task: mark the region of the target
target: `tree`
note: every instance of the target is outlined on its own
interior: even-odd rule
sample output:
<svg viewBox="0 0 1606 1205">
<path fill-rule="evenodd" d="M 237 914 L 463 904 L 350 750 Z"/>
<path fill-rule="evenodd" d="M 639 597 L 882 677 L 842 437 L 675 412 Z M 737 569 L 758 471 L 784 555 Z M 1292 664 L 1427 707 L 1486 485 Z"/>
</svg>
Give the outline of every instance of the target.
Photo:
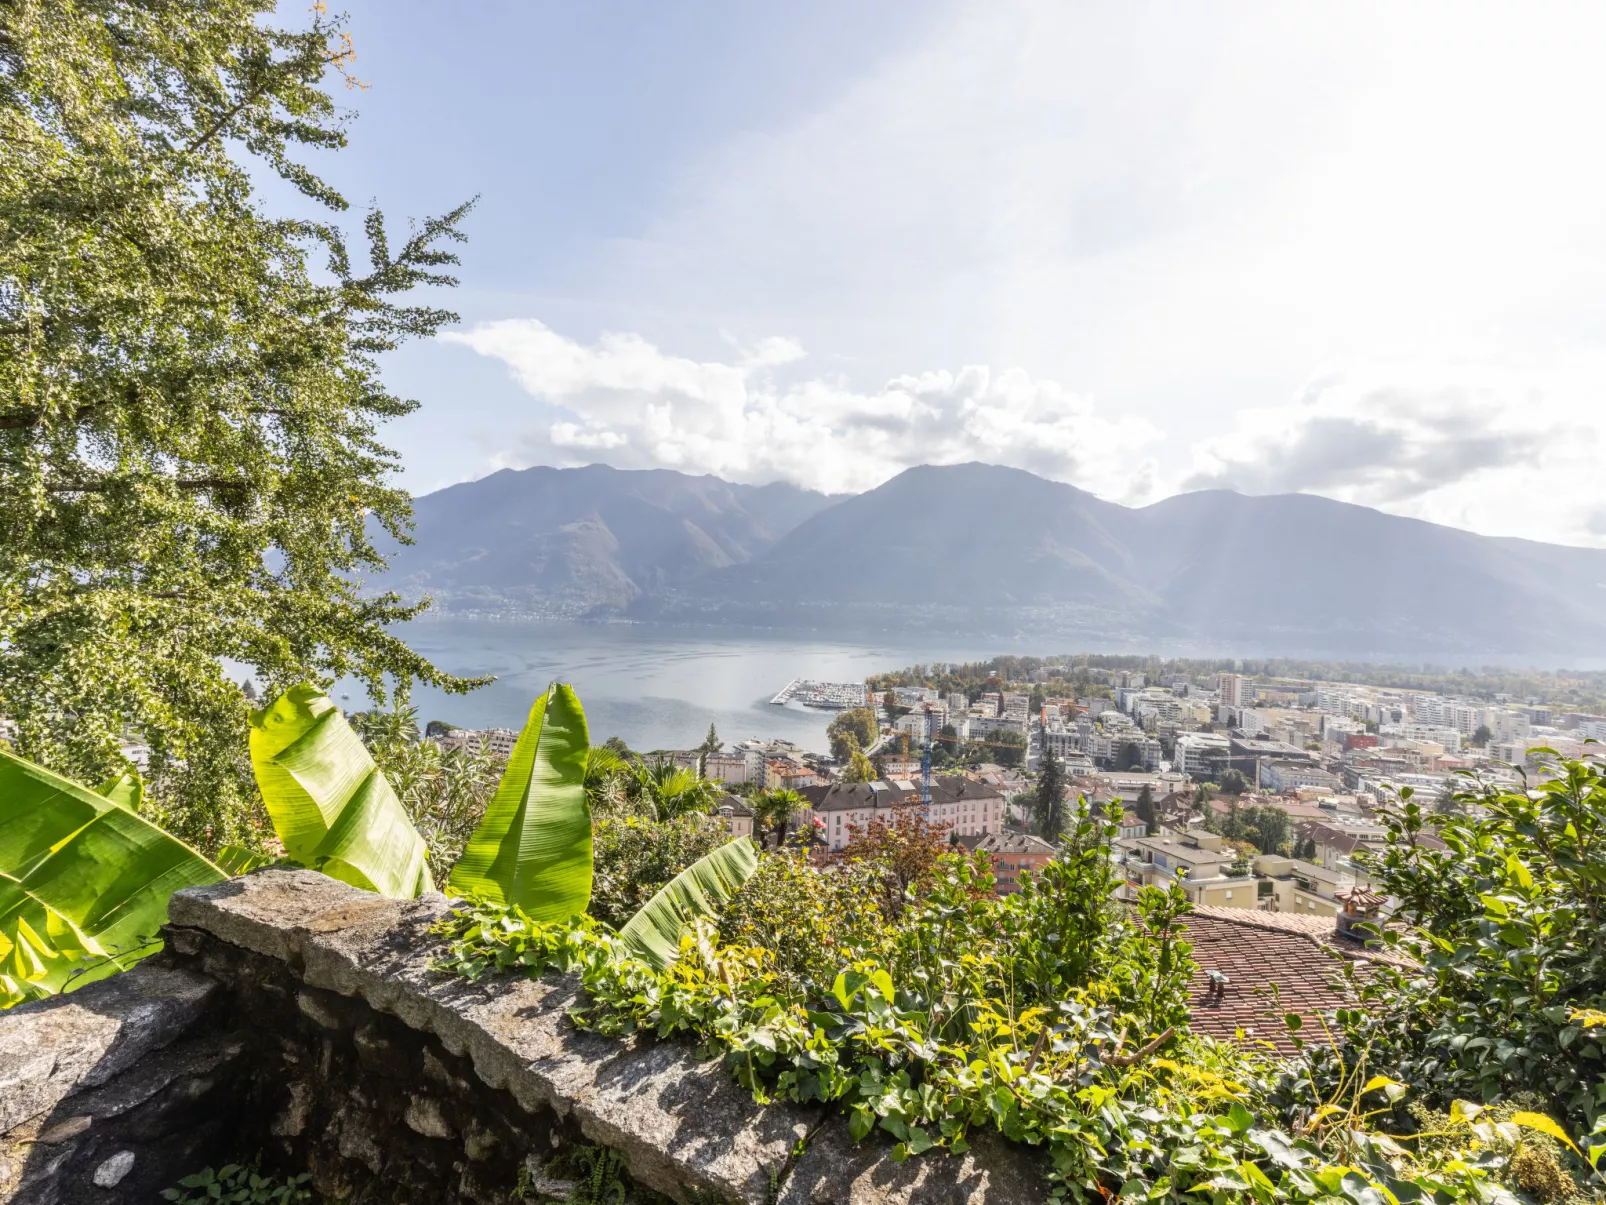
<svg viewBox="0 0 1606 1205">
<path fill-rule="evenodd" d="M 707 761 L 710 756 L 719 753 L 722 747 L 722 742 L 718 736 L 715 724 L 711 721 L 706 735 L 702 743 L 698 747 L 697 772 L 699 776 L 706 776 Z"/>
<path fill-rule="evenodd" d="M 752 804 L 756 822 L 768 827 L 775 839 L 775 848 L 781 848 L 785 843 L 791 816 L 803 806 L 803 799 L 794 789 L 768 789 L 755 798 Z"/>
<path fill-rule="evenodd" d="M 1152 836 L 1156 834 L 1159 826 L 1159 820 L 1151 786 L 1146 783 L 1142 786 L 1134 806 L 1135 814 L 1146 824 L 1146 835 Z"/>
<path fill-rule="evenodd" d="M 174 5 L 94 0 L 8 6 L 0 41 L 0 211 L 6 215 L 0 234 L 0 712 L 15 721 L 18 750 L 52 769 L 89 782 L 124 771 L 120 740 L 132 735 L 150 748 L 151 806 L 170 830 L 209 849 L 265 832 L 244 750 L 249 701 L 223 674 L 221 657 L 247 663 L 270 696 L 298 682 L 355 675 L 381 705 L 417 681 L 460 692 L 478 683 L 443 674 L 386 629 L 421 610 L 393 596 L 360 593 L 360 575 L 384 567 L 374 537 L 406 539 L 411 503 L 394 479 L 395 455 L 376 438 L 380 424 L 415 407 L 386 389 L 377 356 L 455 319 L 449 312 L 391 300 L 422 286 L 444 285 L 466 206 L 422 223 L 394 248 L 380 213 L 367 214 L 368 269 L 355 268 L 343 232 L 328 223 L 272 216 L 253 193 L 253 174 L 273 170 L 312 203 L 338 213 L 347 202 L 295 158 L 344 146 L 346 120 L 321 82 L 352 61 L 345 30 L 319 11 L 300 33 L 272 26 L 256 0 Z"/>
<path fill-rule="evenodd" d="M 1241 795 L 1248 790 L 1249 785 L 1243 773 L 1238 769 L 1229 767 L 1221 773 L 1219 785 L 1222 793 L 1236 797 Z"/>
<path fill-rule="evenodd" d="M 865 749 L 874 744 L 879 734 L 875 713 L 868 706 L 844 710 L 832 719 L 827 728 L 827 734 L 833 758 L 839 762 L 846 762 L 849 758 L 848 737 L 852 735 L 860 749 Z"/>
<path fill-rule="evenodd" d="M 1480 723 L 1471 737 L 1471 745 L 1480 748 L 1486 747 L 1493 735 L 1488 726 Z"/>
<path fill-rule="evenodd" d="M 948 758 L 955 758 L 959 755 L 960 745 L 956 727 L 950 724 L 945 724 L 939 730 L 934 740 L 935 746 L 947 754 Z"/>
<path fill-rule="evenodd" d="M 1063 767 L 1051 747 L 1045 746 L 1044 754 L 1032 807 L 1034 822 L 1040 836 L 1051 843 L 1058 841 L 1064 828 L 1064 803 L 1065 787 Z"/>
<path fill-rule="evenodd" d="M 898 703 L 895 693 L 888 689 L 882 700 L 882 707 L 886 714 L 889 724 L 895 724 L 898 719 L 910 713 L 912 709 Z"/>
<path fill-rule="evenodd" d="M 851 783 L 873 782 L 879 777 L 877 768 L 872 762 L 860 749 L 854 736 L 850 733 L 847 738 L 848 742 L 848 752 L 842 780 Z"/>
<path fill-rule="evenodd" d="M 1001 729 L 993 732 L 990 738 L 992 755 L 997 764 L 1003 767 L 1020 767 L 1024 762 L 1028 741 L 1024 734 L 1008 729 Z"/>
</svg>

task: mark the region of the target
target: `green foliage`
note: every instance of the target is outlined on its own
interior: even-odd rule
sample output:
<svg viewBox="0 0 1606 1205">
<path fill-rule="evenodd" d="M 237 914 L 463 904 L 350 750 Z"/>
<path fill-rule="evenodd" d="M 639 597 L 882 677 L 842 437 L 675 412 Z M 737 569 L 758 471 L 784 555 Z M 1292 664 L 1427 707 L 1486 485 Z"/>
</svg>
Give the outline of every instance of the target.
<svg viewBox="0 0 1606 1205">
<path fill-rule="evenodd" d="M 593 833 L 594 867 L 589 914 L 616 928 L 625 924 L 657 891 L 689 866 L 731 839 L 720 820 L 695 813 L 662 822 L 635 816 L 608 816 L 595 819 Z"/>
<path fill-rule="evenodd" d="M 585 789 L 586 764 L 590 753 L 584 712 L 571 686 L 554 684 L 533 705 L 496 792 L 450 876 L 449 885 L 457 893 L 518 906 L 539 920 L 562 920 L 582 912 L 590 898 L 592 885 L 592 830 Z"/>
<path fill-rule="evenodd" d="M 1045 748 L 1032 805 L 1033 824 L 1040 836 L 1051 843 L 1058 840 L 1065 827 L 1065 779 L 1063 767 L 1051 748 Z"/>
<path fill-rule="evenodd" d="M 477 828 L 507 764 L 483 743 L 464 744 L 445 749 L 432 740 L 411 740 L 378 744 L 370 737 L 367 744 L 427 846 L 430 873 L 436 882 L 445 882 L 473 831 Z"/>
<path fill-rule="evenodd" d="M 1235 843 L 1245 843 L 1267 855 L 1292 851 L 1295 835 L 1293 825 L 1286 811 L 1274 805 L 1244 807 L 1240 805 L 1235 797 L 1229 797 L 1228 810 L 1224 816 L 1218 816 L 1213 809 L 1206 807 L 1207 827 Z"/>
<path fill-rule="evenodd" d="M 1027 737 L 1023 734 L 1009 729 L 1000 729 L 992 732 L 985 743 L 990 759 L 1000 766 L 1008 768 L 1018 768 L 1024 764 L 1028 743 Z"/>
<path fill-rule="evenodd" d="M 182 1205 L 294 1205 L 314 1200 L 312 1191 L 305 1186 L 311 1179 L 311 1172 L 301 1173 L 284 1180 L 263 1176 L 253 1167 L 230 1163 L 215 1172 L 210 1167 L 180 1180 L 178 1186 L 162 1190 L 162 1199 Z"/>
<path fill-rule="evenodd" d="M 804 853 L 788 850 L 764 856 L 755 872 L 726 908 L 719 922 L 720 939 L 731 946 L 764 949 L 771 972 L 792 991 L 801 991 L 808 983 L 830 978 L 843 963 L 882 952 L 887 929 L 885 916 L 880 907 L 881 885 L 873 869 L 857 863 L 826 868 L 814 865 Z"/>
<path fill-rule="evenodd" d="M 121 969 L 160 947 L 153 939 L 166 918 L 168 900 L 174 890 L 217 882 L 227 876 L 221 869 L 126 806 L 0 750 L 0 1007 L 86 983 Z"/>
<path fill-rule="evenodd" d="M 774 788 L 761 791 L 751 800 L 756 825 L 767 828 L 774 837 L 774 843 L 778 849 L 785 844 L 792 816 L 804 806 L 802 798 L 797 791 L 789 788 Z"/>
<path fill-rule="evenodd" d="M 1606 1008 L 1606 778 L 1598 758 L 1556 765 L 1557 776 L 1531 790 L 1477 789 L 1458 796 L 1466 811 L 1429 816 L 1407 794 L 1390 818 L 1390 844 L 1373 868 L 1380 889 L 1401 899 L 1400 918 L 1420 927 L 1414 932 L 1389 931 L 1384 937 L 1420 962 L 1421 972 L 1391 976 L 1374 991 L 1392 1005 L 1376 1041 L 1388 1047 L 1404 1078 L 1434 1086 L 1440 1099 L 1459 1093 L 1488 1101 L 1513 1092 L 1534 1091 L 1569 1125 L 1584 1129 L 1606 1116 L 1606 1029 L 1588 1022 Z M 1447 848 L 1427 849 L 1415 839 L 1431 827 Z"/>
<path fill-rule="evenodd" d="M 262 835 L 244 743 L 249 700 L 223 673 L 222 657 L 250 664 L 274 693 L 296 682 L 356 674 L 377 698 L 417 680 L 460 691 L 476 684 L 442 674 L 386 629 L 418 612 L 394 595 L 362 596 L 359 579 L 383 564 L 374 537 L 406 538 L 411 503 L 394 479 L 395 455 L 378 440 L 379 425 L 415 407 L 386 389 L 378 358 L 407 339 L 430 336 L 454 316 L 394 298 L 453 280 L 447 273 L 466 207 L 424 222 L 395 244 L 379 212 L 365 216 L 368 265 L 355 267 L 343 233 L 328 223 L 272 215 L 253 191 L 253 176 L 273 171 L 315 205 L 339 212 L 347 203 L 295 157 L 341 149 L 347 117 L 323 87 L 351 58 L 344 30 L 320 11 L 294 31 L 276 26 L 266 0 L 154 5 L 130 0 L 24 1 L 6 6 L 0 79 L 0 177 L 0 712 L 15 721 L 18 752 L 78 781 L 98 781 L 125 769 L 119 744 L 130 736 L 148 745 L 153 815 L 176 835 L 209 850 Z"/>
<path fill-rule="evenodd" d="M 850 758 L 849 739 L 855 742 L 858 749 L 865 749 L 873 745 L 879 734 L 875 712 L 867 706 L 845 710 L 837 714 L 826 727 L 832 756 L 837 762 L 845 762 Z"/>
<path fill-rule="evenodd" d="M 842 775 L 842 781 L 850 783 L 874 782 L 879 776 L 871 759 L 862 752 L 855 739 L 850 735 L 848 739 L 848 750 L 847 763 Z"/>
<path fill-rule="evenodd" d="M 424 843 L 384 774 L 331 699 L 310 683 L 294 687 L 250 717 L 249 753 L 261 795 L 289 859 L 358 887 L 405 899 L 433 889 Z"/>
<path fill-rule="evenodd" d="M 661 758 L 650 764 L 638 759 L 631 763 L 629 780 L 626 789 L 639 809 L 660 820 L 668 820 L 685 814 L 709 812 L 722 793 L 719 785 L 703 777 L 696 770 L 677 766 L 667 758 Z"/>
<path fill-rule="evenodd" d="M 665 885 L 618 931 L 622 941 L 639 958 L 661 971 L 678 957 L 682 935 L 694 922 L 716 919 L 724 905 L 757 868 L 759 852 L 748 838 L 740 837 L 708 853 Z"/>
<path fill-rule="evenodd" d="M 605 1034 L 683 1035 L 714 1055 L 761 1101 L 823 1102 L 845 1114 L 856 1139 L 883 1131 L 897 1159 L 939 1148 L 962 1152 L 977 1126 L 1047 1149 L 1056 1183 L 1053 1199 L 1298 1202 L 1350 1205 L 1408 1202 L 1515 1204 L 1509 1186 L 1555 1191 L 1574 1141 L 1544 1114 L 1516 1112 L 1508 1120 L 1484 1121 L 1475 1106 L 1457 1105 L 1443 1131 L 1379 1132 L 1377 1118 L 1402 1116 L 1407 1085 L 1378 1069 L 1389 1052 L 1358 1009 L 1339 1009 L 1332 1024 L 1357 1041 L 1307 1047 L 1295 1063 L 1276 1065 L 1254 1052 L 1184 1035 L 1192 961 L 1184 927 L 1189 903 L 1179 888 L 1144 890 L 1134 916 L 1110 905 L 1109 828 L 1084 821 L 1068 838 L 1060 858 L 1011 897 L 994 898 L 985 861 L 952 853 L 888 915 L 873 854 L 824 869 L 785 852 L 769 856 L 728 907 L 718 934 L 699 921 L 683 931 L 675 963 L 655 969 L 592 919 L 543 924 L 510 910 L 482 905 L 441 922 L 449 946 L 439 968 L 474 978 L 494 970 L 578 971 L 587 995 L 574 1020 Z M 1591 1163 L 1606 1157 L 1605 1122 L 1580 1144 Z M 1574 1019 L 1579 1026 L 1606 1025 L 1604 1012 Z"/>
</svg>

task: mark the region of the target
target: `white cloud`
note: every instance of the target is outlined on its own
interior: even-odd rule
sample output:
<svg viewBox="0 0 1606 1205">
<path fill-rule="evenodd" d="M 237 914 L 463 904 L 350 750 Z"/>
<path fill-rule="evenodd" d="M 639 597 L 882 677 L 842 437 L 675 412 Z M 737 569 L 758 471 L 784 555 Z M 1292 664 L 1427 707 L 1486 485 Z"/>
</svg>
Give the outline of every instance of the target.
<svg viewBox="0 0 1606 1205">
<path fill-rule="evenodd" d="M 1154 483 L 1155 467 L 1140 454 L 1160 433 L 1140 418 L 1106 418 L 1086 397 L 1017 369 L 996 372 L 976 366 L 898 376 L 875 392 L 860 392 L 827 378 L 780 380 L 776 370 L 799 361 L 804 351 L 794 340 L 773 338 L 736 350 L 731 362 L 700 361 L 665 353 L 636 334 L 606 334 L 587 347 L 531 318 L 488 322 L 440 337 L 505 362 L 524 390 L 557 409 L 497 456 L 499 467 L 546 463 L 569 467 L 600 460 L 624 468 L 669 468 L 755 484 L 781 479 L 830 493 L 869 489 L 911 465 L 979 460 L 1021 468 L 1119 500 L 1140 501 Z"/>
<path fill-rule="evenodd" d="M 1606 509 L 1602 509 L 1598 462 L 1606 436 L 1606 413 L 1597 402 L 1606 390 L 1606 364 L 1570 359 L 1523 371 L 1489 364 L 1464 365 L 1458 373 L 1439 365 L 1397 366 L 1316 379 L 1295 405 L 1242 409 L 1230 431 L 1197 442 L 1183 488 L 1229 488 L 1248 493 L 1309 492 L 1481 532 L 1576 544 L 1606 544 Z"/>
</svg>

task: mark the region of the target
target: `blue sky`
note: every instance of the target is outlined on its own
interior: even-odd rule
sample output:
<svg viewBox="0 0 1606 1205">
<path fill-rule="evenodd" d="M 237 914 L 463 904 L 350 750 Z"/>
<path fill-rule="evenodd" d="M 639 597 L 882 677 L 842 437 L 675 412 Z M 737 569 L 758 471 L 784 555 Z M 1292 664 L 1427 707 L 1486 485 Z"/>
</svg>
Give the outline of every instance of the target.
<svg viewBox="0 0 1606 1205">
<path fill-rule="evenodd" d="M 350 5 L 362 91 L 349 149 L 319 165 L 357 206 L 375 198 L 394 221 L 480 195 L 453 304 L 465 321 L 445 338 L 398 353 L 387 374 L 425 407 L 391 429 L 417 493 L 506 466 L 605 462 L 840 490 L 868 488 L 912 463 L 977 459 L 1018 465 L 1133 505 L 1204 485 L 1263 492 L 1304 489 L 1490 533 L 1594 544 L 1606 543 L 1606 496 L 1595 468 L 1606 431 L 1606 173 L 1594 151 L 1606 94 L 1599 6 L 1351 3 L 959 3 L 412 4 L 391 0 Z"/>
</svg>

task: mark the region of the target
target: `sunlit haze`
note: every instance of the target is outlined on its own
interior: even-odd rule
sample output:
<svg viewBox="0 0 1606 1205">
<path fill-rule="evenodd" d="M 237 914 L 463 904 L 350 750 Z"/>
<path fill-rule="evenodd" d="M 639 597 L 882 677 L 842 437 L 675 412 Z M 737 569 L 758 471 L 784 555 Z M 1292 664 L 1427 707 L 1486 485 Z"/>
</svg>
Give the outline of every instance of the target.
<svg viewBox="0 0 1606 1205">
<path fill-rule="evenodd" d="M 1606 489 L 1596 468 L 1606 427 L 1606 171 L 1595 149 L 1606 84 L 1598 63 L 1606 12 L 1596 5 L 958 3 L 851 6 L 614 5 L 580 14 L 555 5 L 430 6 L 390 1 L 352 6 L 359 72 L 371 88 L 350 98 L 360 117 L 330 174 L 354 201 L 377 196 L 394 217 L 433 211 L 479 193 L 457 297 L 463 324 L 392 362 L 390 379 L 425 406 L 392 430 L 414 492 L 531 464 L 674 468 L 751 484 L 781 479 L 828 492 L 865 490 L 913 464 L 978 460 L 1021 467 L 1131 505 L 1200 487 L 1311 492 L 1492 534 L 1606 545 Z"/>
</svg>

